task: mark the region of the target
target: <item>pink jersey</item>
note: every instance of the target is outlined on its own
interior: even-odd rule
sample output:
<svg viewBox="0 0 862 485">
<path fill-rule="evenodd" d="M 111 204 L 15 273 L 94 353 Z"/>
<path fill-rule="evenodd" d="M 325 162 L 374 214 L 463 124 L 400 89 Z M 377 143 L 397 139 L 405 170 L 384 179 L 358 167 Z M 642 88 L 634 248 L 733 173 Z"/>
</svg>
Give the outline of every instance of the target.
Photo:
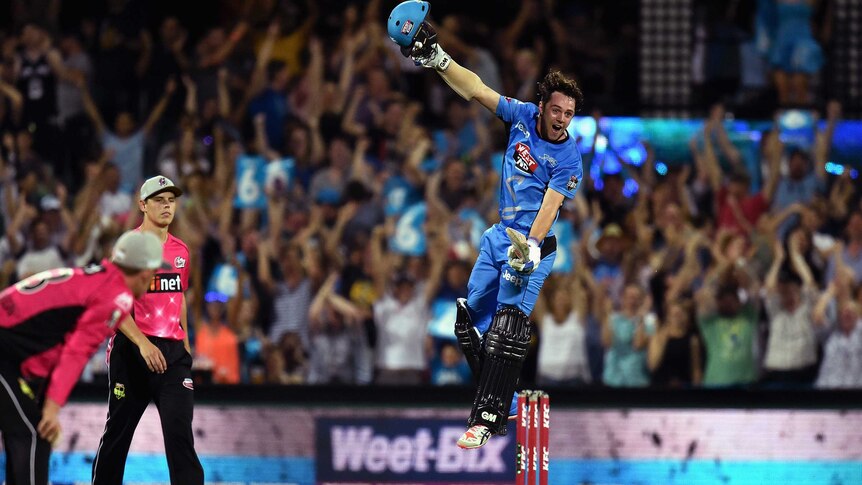
<svg viewBox="0 0 862 485">
<path fill-rule="evenodd" d="M 21 372 L 25 377 L 47 378 L 49 382 L 45 395 L 63 406 L 86 364 L 101 344 L 130 313 L 134 299 L 124 280 L 121 272 L 111 263 L 103 261 L 101 265 L 94 265 L 83 268 L 59 268 L 36 274 L 4 290 L 0 295 L 0 351 L 4 358 L 21 363 Z"/>
<path fill-rule="evenodd" d="M 180 322 L 184 295 L 189 279 L 189 248 L 179 239 L 168 233 L 167 239 L 163 246 L 163 259 L 172 265 L 172 270 L 159 270 L 152 281 L 146 295 L 135 302 L 134 309 L 134 318 L 137 325 L 145 335 L 177 340 L 182 340 L 186 337 Z"/>
</svg>

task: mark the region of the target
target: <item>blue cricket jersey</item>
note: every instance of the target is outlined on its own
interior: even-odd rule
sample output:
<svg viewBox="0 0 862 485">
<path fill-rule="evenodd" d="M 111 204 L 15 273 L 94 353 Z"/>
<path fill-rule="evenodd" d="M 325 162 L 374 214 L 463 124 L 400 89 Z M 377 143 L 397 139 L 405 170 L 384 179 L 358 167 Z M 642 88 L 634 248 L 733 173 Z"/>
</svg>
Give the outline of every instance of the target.
<svg viewBox="0 0 862 485">
<path fill-rule="evenodd" d="M 573 198 L 583 176 L 582 160 L 575 140 L 568 136 L 558 143 L 542 139 L 536 131 L 539 112 L 537 105 L 501 96 L 495 114 L 508 125 L 509 131 L 509 144 L 505 152 L 502 164 L 502 175 L 499 212 L 502 224 L 527 234 L 541 206 L 546 190 L 550 188 L 569 198 Z M 548 236 L 553 235 L 550 230 Z"/>
</svg>

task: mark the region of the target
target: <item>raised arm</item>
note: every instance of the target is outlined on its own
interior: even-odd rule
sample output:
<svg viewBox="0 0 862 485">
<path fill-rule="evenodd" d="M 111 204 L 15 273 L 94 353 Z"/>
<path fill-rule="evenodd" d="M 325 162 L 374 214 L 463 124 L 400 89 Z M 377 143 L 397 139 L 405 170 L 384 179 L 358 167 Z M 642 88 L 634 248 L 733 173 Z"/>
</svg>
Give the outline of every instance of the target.
<svg viewBox="0 0 862 485">
<path fill-rule="evenodd" d="M 387 231 L 385 226 L 379 225 L 372 230 L 370 245 L 370 253 L 371 263 L 370 267 L 374 269 L 371 277 L 377 295 L 384 295 L 386 290 L 386 276 L 390 274 L 391 261 L 386 256 L 386 251 L 384 247 L 386 243 Z"/>
<path fill-rule="evenodd" d="M 227 68 L 223 67 L 218 70 L 217 77 L 217 94 L 219 115 L 225 119 L 229 118 L 231 110 L 231 103 L 230 92 L 228 86 L 228 80 L 229 72 Z"/>
<path fill-rule="evenodd" d="M 742 162 L 742 158 L 738 150 L 731 141 L 722 121 L 724 116 L 722 107 L 721 114 L 721 118 L 712 118 L 712 129 L 717 141 L 719 150 L 735 169 L 738 170 L 744 169 Z"/>
<path fill-rule="evenodd" d="M 500 97 L 499 93 L 490 88 L 473 72 L 461 66 L 450 57 L 435 40 L 433 37 L 428 37 L 425 29 L 420 29 L 416 36 L 410 57 L 415 61 L 427 68 L 435 69 L 448 85 L 460 96 L 467 101 L 475 99 L 483 106 L 495 114 Z M 430 42 L 430 45 L 423 45 Z"/>
<path fill-rule="evenodd" d="M 650 371 L 655 371 L 660 364 L 663 358 L 668 337 L 666 323 L 664 323 L 653 336 L 649 337 L 649 341 L 647 355 L 647 366 Z"/>
<path fill-rule="evenodd" d="M 319 329 L 323 323 L 324 312 L 327 302 L 338 279 L 338 274 L 332 271 L 328 276 L 315 295 L 309 307 L 309 318 L 312 329 Z"/>
<path fill-rule="evenodd" d="M 253 119 L 255 138 L 255 142 L 259 153 L 264 156 L 267 160 L 271 161 L 280 159 L 281 155 L 270 147 L 266 132 L 266 117 L 265 113 L 258 113 Z"/>
<path fill-rule="evenodd" d="M 230 56 L 240 41 L 246 34 L 249 29 L 249 25 L 247 21 L 241 20 L 233 29 L 224 43 L 213 53 L 200 60 L 199 67 L 204 68 L 220 65 Z"/>
<path fill-rule="evenodd" d="M 829 323 L 827 312 L 829 305 L 836 299 L 837 291 L 837 286 L 836 281 L 832 280 L 828 285 L 826 289 L 818 298 L 812 311 L 812 322 L 819 327 L 827 327 Z"/>
<path fill-rule="evenodd" d="M 557 215 L 565 199 L 564 195 L 552 189 L 548 189 L 545 194 L 539 211 L 534 220 L 530 230 L 529 238 L 533 238 L 540 242 L 542 241 L 550 230 Z"/>
<path fill-rule="evenodd" d="M 800 249 L 801 239 L 806 236 L 800 229 L 791 234 L 789 241 L 789 249 L 790 261 L 793 269 L 801 279 L 805 289 L 815 288 L 816 284 L 813 274 Z"/>
<path fill-rule="evenodd" d="M 8 98 L 11 104 L 13 116 L 17 122 L 20 117 L 23 108 L 24 100 L 20 92 L 12 85 L 0 79 L 0 95 Z"/>
<path fill-rule="evenodd" d="M 429 238 L 428 256 L 430 265 L 430 270 L 426 282 L 424 292 L 424 297 L 426 304 L 430 305 L 440 289 L 447 261 L 449 241 L 445 230 L 437 229 L 428 234 Z M 448 226 L 440 225 L 444 228 Z"/>
<path fill-rule="evenodd" d="M 763 191 L 763 195 L 767 202 L 771 203 L 779 182 L 780 178 L 781 157 L 783 152 L 783 144 L 780 140 L 777 130 L 773 129 L 767 136 L 768 138 L 766 142 L 765 155 L 767 159 L 768 173 L 767 179 L 764 185 Z"/>
<path fill-rule="evenodd" d="M 198 110 L 197 95 L 197 84 L 187 75 L 183 75 L 181 79 L 186 91 L 186 97 L 184 107 L 186 114 L 193 115 L 197 114 Z"/>
<path fill-rule="evenodd" d="M 841 105 L 838 101 L 832 100 L 827 105 L 827 125 L 824 131 L 817 133 L 814 152 L 815 174 L 820 181 L 826 181 L 826 174 L 825 167 L 829 154 L 836 124 L 841 115 Z"/>
<path fill-rule="evenodd" d="M 83 106 L 86 113 L 94 125 L 98 135 L 101 136 L 106 132 L 106 126 L 99 110 L 92 98 L 84 80 L 80 78 L 76 83 L 81 93 Z"/>
<path fill-rule="evenodd" d="M 280 25 L 278 20 L 273 20 L 268 27 L 265 37 L 258 50 L 255 61 L 255 66 L 245 91 L 238 105 L 234 107 L 231 117 L 232 121 L 239 126 L 242 123 L 244 115 L 250 101 L 262 91 L 266 87 L 267 81 L 267 67 L 271 59 L 275 42 L 280 33 Z"/>
<path fill-rule="evenodd" d="M 66 234 L 60 244 L 63 251 L 68 253 L 76 236 L 78 225 L 69 208 L 67 203 L 68 197 L 68 192 L 66 188 L 63 184 L 58 183 L 55 190 L 55 194 L 60 202 L 60 215 L 62 222 L 66 229 Z"/>
<path fill-rule="evenodd" d="M 438 72 L 447 84 L 459 95 L 466 100 L 476 100 L 492 113 L 496 114 L 497 105 L 501 95 L 487 86 L 476 74 L 469 70 L 450 60 L 448 68 L 443 71 L 438 70 Z"/>
<path fill-rule="evenodd" d="M 271 258 L 273 257 L 272 253 L 274 249 L 270 240 L 268 238 L 260 241 L 258 248 L 258 279 L 266 291 L 270 293 L 274 291 L 276 284 L 271 271 Z"/>
<path fill-rule="evenodd" d="M 773 246 L 773 258 L 772 263 L 764 281 L 764 289 L 770 294 L 775 292 L 777 288 L 778 276 L 781 267 L 785 259 L 785 252 L 783 246 L 783 242 L 779 240 L 776 240 Z"/>
<path fill-rule="evenodd" d="M 708 135 L 704 136 L 704 150 L 700 151 L 697 146 L 697 142 L 696 138 L 692 138 L 690 142 L 690 147 L 693 158 L 698 169 L 698 173 L 699 177 L 706 179 L 713 193 L 718 193 L 721 187 L 722 174 L 711 142 Z"/>
<path fill-rule="evenodd" d="M 169 79 L 166 85 L 165 90 L 163 95 L 149 115 L 142 128 L 143 134 L 148 135 L 162 116 L 167 108 L 170 99 L 176 89 L 176 81 L 173 79 Z"/>
</svg>

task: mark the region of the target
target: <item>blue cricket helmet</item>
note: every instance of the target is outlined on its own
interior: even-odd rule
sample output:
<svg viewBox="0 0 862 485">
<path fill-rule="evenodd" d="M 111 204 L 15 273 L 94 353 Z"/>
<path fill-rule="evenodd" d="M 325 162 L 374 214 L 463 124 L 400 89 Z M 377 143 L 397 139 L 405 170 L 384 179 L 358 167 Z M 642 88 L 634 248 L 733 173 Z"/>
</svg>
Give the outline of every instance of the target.
<svg viewBox="0 0 862 485">
<path fill-rule="evenodd" d="M 393 41 L 404 49 L 412 46 L 416 34 L 425 20 L 430 10 L 430 5 L 427 1 L 415 0 L 407 0 L 396 6 L 391 12 L 387 24 L 388 34 Z"/>
</svg>

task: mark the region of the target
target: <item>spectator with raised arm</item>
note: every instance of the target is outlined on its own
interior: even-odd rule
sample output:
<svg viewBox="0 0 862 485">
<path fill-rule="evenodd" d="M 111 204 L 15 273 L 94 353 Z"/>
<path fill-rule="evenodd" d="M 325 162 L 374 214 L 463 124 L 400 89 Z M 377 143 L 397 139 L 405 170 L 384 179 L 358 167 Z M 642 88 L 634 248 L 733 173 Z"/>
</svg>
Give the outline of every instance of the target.
<svg viewBox="0 0 862 485">
<path fill-rule="evenodd" d="M 846 267 L 852 272 L 853 280 L 857 285 L 862 283 L 862 208 L 853 211 L 850 215 L 846 226 L 843 232 L 842 250 L 833 252 L 827 268 L 825 277 L 827 281 L 831 281 L 836 275 L 836 268 L 842 265 Z M 841 258 L 841 263 L 837 262 L 837 258 Z"/>
<path fill-rule="evenodd" d="M 715 130 L 724 131 L 723 127 L 715 128 L 718 120 L 711 120 L 706 123 L 703 141 L 703 151 L 695 150 L 693 154 L 698 165 L 706 174 L 714 200 L 716 211 L 716 225 L 718 229 L 725 228 L 730 229 L 738 233 L 747 235 L 752 232 L 760 216 L 767 212 L 775 191 L 777 180 L 777 159 L 770 158 L 770 174 L 763 189 L 755 193 L 751 193 L 751 176 L 741 163 L 732 163 L 732 172 L 725 182 L 715 149 L 712 134 Z M 770 148 L 771 157 L 778 156 L 778 151 L 772 147 L 777 140 L 778 133 L 772 133 L 770 139 L 767 143 Z M 731 161 L 737 157 L 730 157 Z"/>
<path fill-rule="evenodd" d="M 724 252 L 717 243 L 713 245 L 714 266 L 707 272 L 703 285 L 695 294 L 698 312 L 697 319 L 706 352 L 706 364 L 703 383 L 704 387 L 739 387 L 755 383 L 758 373 L 756 349 L 758 316 L 757 296 L 759 281 L 746 272 L 746 265 L 742 257 L 742 245 L 738 242 L 730 245 Z"/>
<path fill-rule="evenodd" d="M 263 287 L 273 298 L 273 319 L 268 336 L 272 342 L 279 342 L 284 334 L 290 332 L 298 335 L 303 348 L 308 348 L 309 310 L 314 294 L 314 284 L 307 272 L 307 262 L 301 245 L 295 242 L 279 245 L 277 237 L 272 236 L 259 244 L 258 269 L 257 274 Z M 273 276 L 270 261 L 278 261 L 278 275 Z"/>
<path fill-rule="evenodd" d="M 587 327 L 587 319 L 589 312 L 589 294 L 580 279 L 575 276 L 564 276 L 548 282 L 550 289 L 545 298 L 539 298 L 533 312 L 532 317 L 538 324 L 539 338 L 538 358 L 536 381 L 539 386 L 584 386 L 593 382 L 588 361 L 586 341 Z"/>
<path fill-rule="evenodd" d="M 602 327 L 602 339 L 606 349 L 604 368 L 602 380 L 605 385 L 613 387 L 645 387 L 649 385 L 649 378 L 646 358 L 649 339 L 656 332 L 654 315 L 651 314 L 652 300 L 638 284 L 630 283 L 624 287 L 619 310 L 606 312 Z"/>
<path fill-rule="evenodd" d="M 790 268 L 785 267 L 785 251 L 780 241 L 775 244 L 773 262 L 764 281 L 765 305 L 769 322 L 769 333 L 763 367 L 766 372 L 761 381 L 765 386 L 774 387 L 810 385 L 815 378 L 818 346 L 813 324 L 812 314 L 818 295 L 817 286 L 810 269 L 800 251 L 801 240 L 804 236 L 803 232 L 795 231 L 788 240 Z"/>
<path fill-rule="evenodd" d="M 362 310 L 334 291 L 339 279 L 337 273 L 331 273 L 316 294 L 310 308 L 311 333 L 308 384 L 333 384 L 352 385 L 369 384 L 372 380 L 373 369 L 372 356 L 364 331 Z"/>
<path fill-rule="evenodd" d="M 373 312 L 377 330 L 376 361 L 377 374 L 374 382 L 381 385 L 418 385 L 424 382 L 428 364 L 427 326 L 430 315 L 430 304 L 439 288 L 446 263 L 446 253 L 441 237 L 429 242 L 428 255 L 430 262 L 427 279 L 421 282 L 406 268 L 397 269 L 394 273 L 385 270 L 392 265 L 377 266 L 375 279 L 382 296 L 374 305 Z M 385 256 L 380 233 L 372 243 L 372 258 L 379 263 Z"/>
<path fill-rule="evenodd" d="M 815 384 L 816 388 L 862 388 L 862 314 L 859 303 L 853 300 L 851 292 L 851 275 L 842 267 L 819 298 L 813 312 L 814 323 L 819 327 L 820 332 L 827 335 L 823 348 L 823 357 Z"/>
<path fill-rule="evenodd" d="M 829 153 L 835 126 L 840 116 L 841 106 L 837 101 L 830 101 L 827 106 L 827 125 L 825 130 L 817 133 L 815 139 L 815 145 L 812 155 L 800 148 L 795 148 L 790 151 L 787 164 L 787 174 L 779 176 L 771 209 L 776 212 L 784 209 L 795 203 L 809 205 L 815 197 L 823 194 L 825 188 L 827 173 L 825 169 Z M 786 220 L 779 228 L 779 237 L 785 237 L 790 229 L 799 219 L 793 217 Z"/>
<path fill-rule="evenodd" d="M 107 127 L 98 108 L 90 95 L 88 87 L 82 82 L 78 84 L 83 96 L 84 107 L 95 127 L 104 149 L 114 155 L 112 161 L 119 168 L 121 189 L 125 192 L 132 193 L 143 177 L 145 144 L 149 136 L 167 108 L 168 103 L 176 89 L 176 82 L 171 77 L 165 86 L 164 93 L 145 121 L 140 127 L 136 126 L 133 114 L 127 111 L 120 112 L 115 119 L 113 132 Z"/>
<path fill-rule="evenodd" d="M 664 320 L 660 323 L 657 331 L 650 339 L 648 349 L 648 364 L 651 374 L 651 382 L 652 386 L 683 388 L 698 386 L 702 383 L 703 375 L 701 348 L 700 338 L 693 327 L 694 313 L 693 305 L 688 300 L 676 300 L 669 303 Z"/>
</svg>

